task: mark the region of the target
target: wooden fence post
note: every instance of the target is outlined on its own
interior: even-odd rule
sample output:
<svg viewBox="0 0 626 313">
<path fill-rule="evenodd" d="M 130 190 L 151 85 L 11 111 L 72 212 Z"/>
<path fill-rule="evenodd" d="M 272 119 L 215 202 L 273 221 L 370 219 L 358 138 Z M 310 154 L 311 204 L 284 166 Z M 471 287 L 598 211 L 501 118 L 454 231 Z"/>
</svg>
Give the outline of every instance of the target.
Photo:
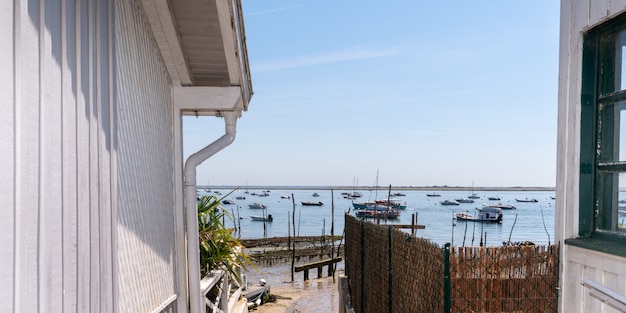
<svg viewBox="0 0 626 313">
<path fill-rule="evenodd" d="M 451 277 L 450 270 L 450 249 L 451 243 L 446 243 L 444 247 L 444 313 L 451 313 L 451 284 L 450 275 Z"/>
</svg>

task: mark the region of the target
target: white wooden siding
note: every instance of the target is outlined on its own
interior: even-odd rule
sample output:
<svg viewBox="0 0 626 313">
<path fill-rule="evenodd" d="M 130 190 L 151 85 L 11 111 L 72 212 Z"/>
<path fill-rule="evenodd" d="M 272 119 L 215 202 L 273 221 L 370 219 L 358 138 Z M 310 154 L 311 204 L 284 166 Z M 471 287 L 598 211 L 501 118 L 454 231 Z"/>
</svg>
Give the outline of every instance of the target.
<svg viewBox="0 0 626 313">
<path fill-rule="evenodd" d="M 117 229 L 118 275 L 117 288 L 120 295 L 118 305 L 119 312 L 149 312 L 175 295 L 176 277 L 174 273 L 176 263 L 173 169 L 173 149 L 171 84 L 167 77 L 166 69 L 146 27 L 147 23 L 134 3 L 121 0 L 117 2 L 116 21 L 116 56 L 118 96 L 117 104 L 118 150 L 118 194 L 119 204 L 117 211 L 119 224 Z"/>
<path fill-rule="evenodd" d="M 15 97 L 14 93 L 16 88 L 14 84 L 14 59 L 13 34 L 14 30 L 13 3 L 4 0 L 0 5 L 0 29 L 4 29 L 0 34 L 0 40 L 5 46 L 0 48 L 0 96 L 0 228 L 4 234 L 0 243 L 0 291 L 0 302 L 3 308 L 9 312 L 13 312 L 15 307 L 14 300 L 15 290 L 18 286 L 14 280 L 15 262 L 15 251 L 14 239 L 17 238 L 15 225 L 17 213 L 16 187 L 14 183 L 16 179 L 15 171 L 16 167 L 16 146 L 15 142 L 16 136 L 15 114 L 17 110 L 14 101 Z"/>
<path fill-rule="evenodd" d="M 0 104 L 0 241 L 0 306 L 4 312 L 148 312 L 160 307 L 170 311 L 175 307 L 176 295 L 173 166 L 172 113 L 169 80 L 135 1 L 62 0 L 54 1 L 13 0 L 0 2 Z"/>
<path fill-rule="evenodd" d="M 559 95 L 557 177 L 556 227 L 555 231 L 558 242 L 562 243 L 564 239 L 576 237 L 578 233 L 578 207 L 580 155 L 580 106 L 582 46 L 583 32 L 624 11 L 626 7 L 626 0 L 562 0 L 561 5 L 560 60 L 559 71 Z M 579 283 L 584 279 L 591 279 L 622 294 L 626 294 L 626 259 L 572 246 L 562 245 L 561 268 L 560 279 L 561 293 L 559 297 L 559 312 L 577 313 L 588 312 L 617 312 L 589 295 L 589 291 Z"/>
</svg>

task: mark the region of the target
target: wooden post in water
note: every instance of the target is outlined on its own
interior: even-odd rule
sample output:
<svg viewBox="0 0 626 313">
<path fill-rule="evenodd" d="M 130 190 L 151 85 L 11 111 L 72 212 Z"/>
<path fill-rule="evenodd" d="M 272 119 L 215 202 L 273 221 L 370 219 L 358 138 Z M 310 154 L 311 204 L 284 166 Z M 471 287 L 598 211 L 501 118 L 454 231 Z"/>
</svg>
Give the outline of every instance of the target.
<svg viewBox="0 0 626 313">
<path fill-rule="evenodd" d="M 289 252 L 292 248 L 291 243 L 291 230 L 289 218 L 287 219 L 288 227 L 288 248 Z M 291 282 L 295 281 L 294 280 L 294 274 L 293 267 L 292 265 L 291 274 Z M 289 210 L 288 212 L 288 217 L 289 215 Z"/>
<path fill-rule="evenodd" d="M 331 259 L 335 259 L 334 250 L 334 194 L 332 188 L 331 191 L 331 242 L 332 240 L 331 249 Z M 332 271 L 333 283 L 335 283 L 335 277 L 334 272 L 335 274 L 335 265 L 334 263 L 329 265 L 329 273 L 331 273 L 330 270 L 332 267 Z"/>
<path fill-rule="evenodd" d="M 411 227 L 411 234 L 414 235 L 415 235 L 415 214 L 412 214 Z"/>
<path fill-rule="evenodd" d="M 294 279 L 295 257 L 295 251 L 296 243 L 295 245 L 296 240 L 295 219 L 295 207 L 296 207 L 293 193 L 291 194 L 292 202 L 292 208 L 293 206 L 292 215 L 292 222 L 294 239 L 293 244 L 292 254 L 291 273 L 291 280 L 293 283 Z"/>
<path fill-rule="evenodd" d="M 241 206 L 237 205 L 237 214 L 238 224 L 238 228 L 239 236 L 241 236 L 241 221 L 240 223 L 241 219 L 239 209 L 239 207 Z"/>
<path fill-rule="evenodd" d="M 325 246 L 326 246 L 325 235 L 325 217 L 323 220 L 323 224 L 321 240 L 320 245 L 321 249 L 320 250 L 320 258 L 323 259 L 323 255 Z"/>
<path fill-rule="evenodd" d="M 263 230 L 264 230 L 263 234 L 263 238 L 267 238 L 267 229 L 266 224 L 267 222 L 265 213 L 265 209 L 262 209 L 263 223 Z"/>
</svg>

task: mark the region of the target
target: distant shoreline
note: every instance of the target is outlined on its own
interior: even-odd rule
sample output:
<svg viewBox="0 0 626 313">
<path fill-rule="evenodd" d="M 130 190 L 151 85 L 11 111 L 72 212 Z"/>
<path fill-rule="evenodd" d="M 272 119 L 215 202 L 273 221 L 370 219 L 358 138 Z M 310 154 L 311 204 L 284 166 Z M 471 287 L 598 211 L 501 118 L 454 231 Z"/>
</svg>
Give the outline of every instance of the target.
<svg viewBox="0 0 626 313">
<path fill-rule="evenodd" d="M 199 185 L 196 188 L 203 189 L 221 189 L 232 190 L 236 189 L 255 190 L 389 190 L 389 186 L 308 186 L 240 186 L 218 185 L 213 186 Z M 458 186 L 391 186 L 392 191 L 398 191 L 402 190 L 409 191 L 473 191 L 555 191 L 555 187 L 524 187 L 520 186 L 506 187 L 480 187 Z"/>
</svg>

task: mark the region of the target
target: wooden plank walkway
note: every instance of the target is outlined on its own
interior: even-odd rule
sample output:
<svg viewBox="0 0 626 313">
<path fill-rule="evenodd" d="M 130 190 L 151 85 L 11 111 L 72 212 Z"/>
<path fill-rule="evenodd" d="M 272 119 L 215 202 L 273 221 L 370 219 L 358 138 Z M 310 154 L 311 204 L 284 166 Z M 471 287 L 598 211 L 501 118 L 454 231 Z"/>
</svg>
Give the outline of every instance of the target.
<svg viewBox="0 0 626 313">
<path fill-rule="evenodd" d="M 328 274 L 330 277 L 333 273 L 333 264 L 337 263 L 342 261 L 342 257 L 337 257 L 333 259 L 328 259 L 316 262 L 308 263 L 303 265 L 295 266 L 295 272 L 304 271 L 304 281 L 307 281 L 309 278 L 309 270 L 313 268 L 317 268 L 318 272 L 318 278 L 322 278 L 322 269 L 324 266 L 328 266 Z"/>
</svg>

